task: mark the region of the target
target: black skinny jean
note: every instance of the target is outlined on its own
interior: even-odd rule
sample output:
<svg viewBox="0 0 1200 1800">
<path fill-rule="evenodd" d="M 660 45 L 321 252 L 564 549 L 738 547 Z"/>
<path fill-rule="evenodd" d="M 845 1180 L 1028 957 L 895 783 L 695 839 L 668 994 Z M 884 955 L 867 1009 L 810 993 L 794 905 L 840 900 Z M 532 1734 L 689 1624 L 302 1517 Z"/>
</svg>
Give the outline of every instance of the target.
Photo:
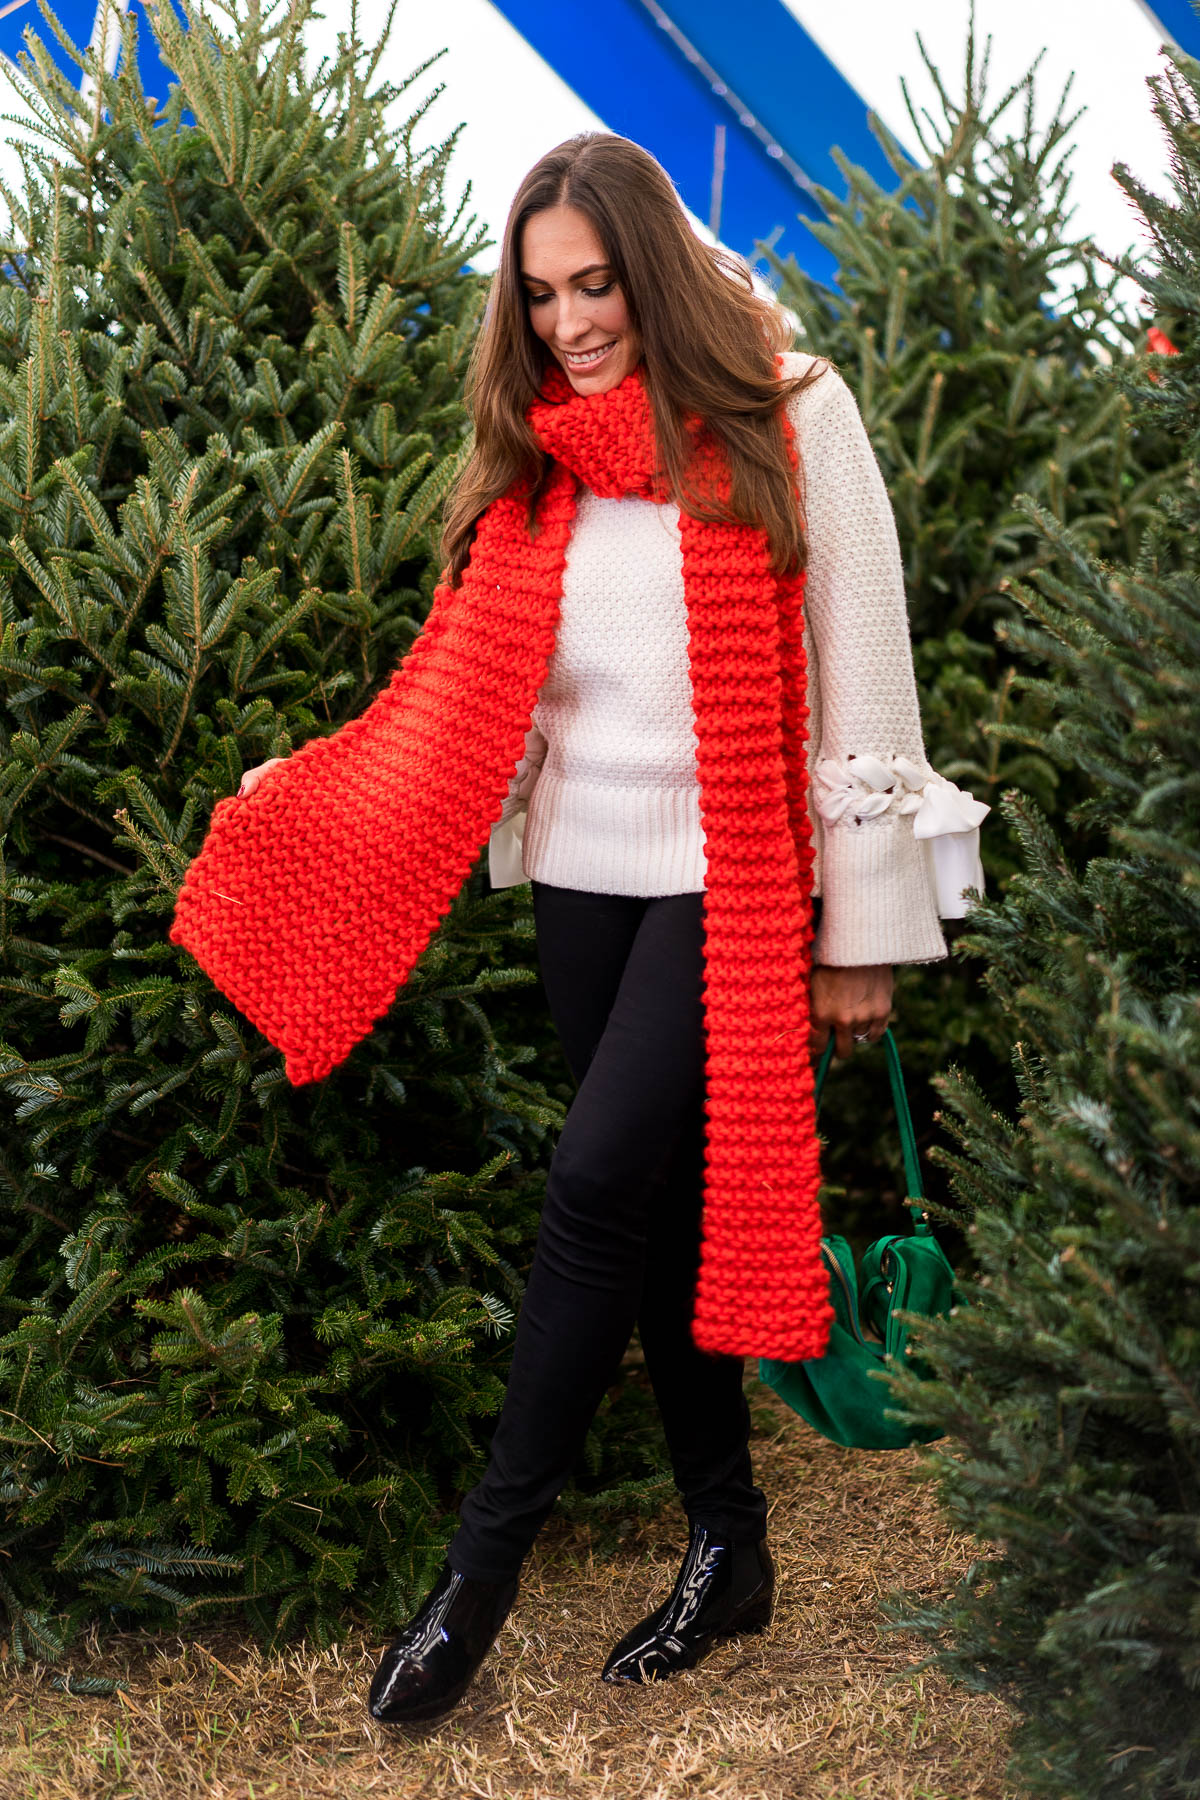
<svg viewBox="0 0 1200 1800">
<path fill-rule="evenodd" d="M 519 1313 L 511 1369 L 485 1475 L 466 1497 L 448 1554 L 452 1567 L 469 1577 L 496 1582 L 515 1576 L 579 1457 L 592 1419 L 637 1325 L 686 1517 L 736 1541 L 757 1541 L 766 1531 L 766 1499 L 752 1477 L 743 1357 L 702 1353 L 691 1340 L 690 1323 L 700 1250 L 704 1123 L 703 950 L 702 893 L 641 897 L 595 893 L 532 882 L 539 966 L 555 1027 L 578 1086 L 552 1159 L 534 1258 Z"/>
</svg>

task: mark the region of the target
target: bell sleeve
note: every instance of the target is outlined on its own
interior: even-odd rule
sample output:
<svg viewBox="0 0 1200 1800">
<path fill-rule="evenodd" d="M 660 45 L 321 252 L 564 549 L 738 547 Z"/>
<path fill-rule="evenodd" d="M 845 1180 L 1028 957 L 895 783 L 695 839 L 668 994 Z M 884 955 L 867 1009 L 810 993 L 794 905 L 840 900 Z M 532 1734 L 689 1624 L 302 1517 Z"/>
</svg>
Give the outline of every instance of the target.
<svg viewBox="0 0 1200 1800">
<path fill-rule="evenodd" d="M 925 757 L 898 534 L 887 489 L 852 391 L 831 364 L 810 388 L 793 399 L 788 408 L 802 456 L 809 559 L 805 588 L 805 634 L 814 735 L 809 740 L 810 819 L 818 848 L 822 913 L 814 944 L 814 961 L 834 967 L 937 961 L 949 954 L 939 920 L 964 916 L 969 905 L 964 889 L 984 890 L 978 827 L 990 808 L 933 770 Z M 807 360 L 797 357 L 785 372 L 800 372 Z"/>
<path fill-rule="evenodd" d="M 520 884 L 527 879 L 523 865 L 523 837 L 529 803 L 546 757 L 547 740 L 536 723 L 531 722 L 526 736 L 525 747 L 511 778 L 500 816 L 489 835 L 488 858 L 489 883 L 492 889 Z"/>
</svg>

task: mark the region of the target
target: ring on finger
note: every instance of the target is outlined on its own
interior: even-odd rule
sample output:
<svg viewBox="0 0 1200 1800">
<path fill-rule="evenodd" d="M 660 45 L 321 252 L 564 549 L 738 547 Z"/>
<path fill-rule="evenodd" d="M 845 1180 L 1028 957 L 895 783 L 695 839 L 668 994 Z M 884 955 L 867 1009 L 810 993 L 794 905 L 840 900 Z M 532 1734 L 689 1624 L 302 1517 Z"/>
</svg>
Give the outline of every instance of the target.
<svg viewBox="0 0 1200 1800">
<path fill-rule="evenodd" d="M 870 1031 L 853 1034 L 853 1041 L 858 1043 L 870 1041 L 871 1035 Z"/>
</svg>

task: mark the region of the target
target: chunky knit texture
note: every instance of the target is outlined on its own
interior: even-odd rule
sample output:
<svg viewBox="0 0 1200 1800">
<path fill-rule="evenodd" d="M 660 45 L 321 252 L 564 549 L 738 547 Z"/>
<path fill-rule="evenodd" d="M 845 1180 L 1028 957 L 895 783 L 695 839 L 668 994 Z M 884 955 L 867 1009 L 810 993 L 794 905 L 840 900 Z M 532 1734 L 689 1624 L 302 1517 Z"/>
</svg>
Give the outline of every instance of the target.
<svg viewBox="0 0 1200 1800">
<path fill-rule="evenodd" d="M 388 1009 L 476 861 L 499 814 L 553 650 L 578 480 L 599 496 L 635 493 L 660 503 L 651 408 L 639 369 L 606 394 L 579 397 L 555 365 L 529 410 L 530 423 L 554 461 L 538 507 L 539 532 L 526 531 L 526 489 L 519 483 L 484 513 L 459 589 L 440 583 L 423 630 L 385 689 L 361 717 L 328 738 L 312 741 L 274 769 L 250 797 L 217 802 L 206 842 L 185 876 L 170 934 L 283 1054 L 293 1084 L 323 1078 Z M 684 514 L 680 524 L 707 866 L 703 992 L 706 1045 L 706 1134 L 702 1253 L 692 1326 L 703 1351 L 796 1360 L 824 1354 L 832 1312 L 820 1252 L 819 1163 L 808 1033 L 813 849 L 807 807 L 804 577 L 774 578 L 763 532 L 736 524 L 706 525 Z M 692 420 L 697 469 L 705 486 L 727 494 L 728 472 L 718 443 Z"/>
<path fill-rule="evenodd" d="M 603 498 L 585 490 L 579 497 L 564 574 L 562 609 L 550 667 L 488 856 L 493 887 L 534 879 L 594 891 L 648 895 L 703 890 L 705 878 L 678 508 L 630 495 Z M 835 367 L 798 350 L 780 357 L 785 376 L 819 375 L 790 399 L 787 410 L 803 462 L 808 563 L 804 606 L 810 737 L 810 775 L 825 761 L 836 763 L 849 783 L 852 760 L 867 756 L 925 762 L 901 554 L 889 496 L 853 393 Z M 936 869 L 964 846 L 963 836 L 921 839 L 900 782 L 883 805 L 847 806 L 823 818 L 824 781 L 809 798 L 814 851 L 813 892 L 825 896 L 814 959 L 844 965 L 930 961 L 948 954 L 938 921 Z"/>
<path fill-rule="evenodd" d="M 585 489 L 579 495 L 564 576 L 562 606 L 554 653 L 534 714 L 530 758 L 538 763 L 513 876 L 596 892 L 654 895 L 702 891 L 706 882 L 678 507 L 635 496 L 600 497 Z M 504 820 L 488 848 L 492 885 L 505 885 Z M 519 766 L 513 786 L 521 794 L 525 771 Z"/>
</svg>

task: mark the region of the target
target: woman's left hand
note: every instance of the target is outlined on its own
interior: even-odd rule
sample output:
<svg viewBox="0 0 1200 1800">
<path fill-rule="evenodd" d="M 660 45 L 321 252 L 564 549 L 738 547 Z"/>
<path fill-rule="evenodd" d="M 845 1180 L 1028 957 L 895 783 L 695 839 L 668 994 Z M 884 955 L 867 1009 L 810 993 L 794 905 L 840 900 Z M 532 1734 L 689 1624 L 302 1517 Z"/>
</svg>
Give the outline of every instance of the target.
<svg viewBox="0 0 1200 1800">
<path fill-rule="evenodd" d="M 893 967 L 885 964 L 854 967 L 815 966 L 812 970 L 810 984 L 810 1052 L 816 1056 L 824 1052 L 832 1029 L 835 1039 L 835 1054 L 844 1060 L 853 1054 L 856 1037 L 865 1034 L 872 1044 L 882 1037 L 890 1018 L 893 989 Z"/>
</svg>

